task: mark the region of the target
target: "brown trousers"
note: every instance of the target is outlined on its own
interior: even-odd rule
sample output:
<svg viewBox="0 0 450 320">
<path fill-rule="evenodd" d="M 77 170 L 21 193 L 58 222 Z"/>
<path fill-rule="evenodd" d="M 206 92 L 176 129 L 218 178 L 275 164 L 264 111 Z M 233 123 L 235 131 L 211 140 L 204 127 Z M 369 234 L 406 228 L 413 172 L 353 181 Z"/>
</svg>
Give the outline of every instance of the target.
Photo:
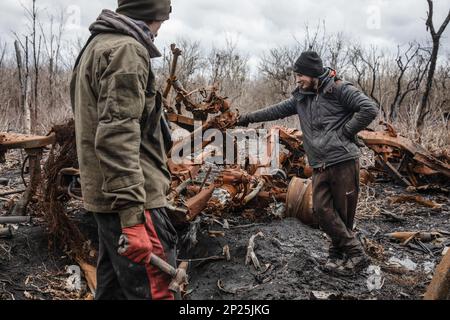
<svg viewBox="0 0 450 320">
<path fill-rule="evenodd" d="M 313 186 L 313 203 L 314 211 L 318 218 L 321 229 L 331 238 L 330 253 L 339 253 L 354 254 L 359 253 L 363 250 L 360 243 L 355 237 L 353 230 L 354 219 L 357 205 L 359 190 L 359 160 L 350 160 L 329 167 L 324 169 L 314 169 L 312 180 Z"/>
</svg>

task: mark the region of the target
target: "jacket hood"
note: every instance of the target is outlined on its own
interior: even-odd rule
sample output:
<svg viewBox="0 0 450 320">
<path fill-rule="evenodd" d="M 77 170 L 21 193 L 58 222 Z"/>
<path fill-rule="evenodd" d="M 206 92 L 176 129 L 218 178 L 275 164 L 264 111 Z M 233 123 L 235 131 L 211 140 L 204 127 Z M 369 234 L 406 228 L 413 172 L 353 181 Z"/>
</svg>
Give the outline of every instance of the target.
<svg viewBox="0 0 450 320">
<path fill-rule="evenodd" d="M 89 29 L 92 34 L 110 33 L 116 33 L 131 36 L 144 46 L 148 51 L 151 58 L 161 57 L 161 54 L 154 44 L 154 38 L 149 30 L 146 31 L 133 20 L 121 14 L 105 9 L 101 13 L 97 19 L 89 28 Z"/>
</svg>

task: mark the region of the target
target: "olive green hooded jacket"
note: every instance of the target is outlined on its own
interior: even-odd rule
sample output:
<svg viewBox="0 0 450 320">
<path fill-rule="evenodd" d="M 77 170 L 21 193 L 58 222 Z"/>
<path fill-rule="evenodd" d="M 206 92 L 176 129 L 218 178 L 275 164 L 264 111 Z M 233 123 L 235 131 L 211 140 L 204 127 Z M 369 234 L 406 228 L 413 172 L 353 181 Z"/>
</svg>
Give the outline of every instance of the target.
<svg viewBox="0 0 450 320">
<path fill-rule="evenodd" d="M 71 83 L 71 97 L 75 120 L 77 148 L 81 177 L 81 183 L 85 209 L 97 213 L 119 213 L 123 226 L 131 226 L 143 222 L 144 209 L 166 207 L 166 195 L 169 187 L 170 175 L 168 170 L 163 126 L 164 122 L 160 95 L 155 89 L 155 77 L 152 71 L 150 59 L 161 55 L 153 44 L 151 34 L 127 17 L 105 9 L 90 29 L 93 35 L 79 57 L 74 70 Z"/>
</svg>

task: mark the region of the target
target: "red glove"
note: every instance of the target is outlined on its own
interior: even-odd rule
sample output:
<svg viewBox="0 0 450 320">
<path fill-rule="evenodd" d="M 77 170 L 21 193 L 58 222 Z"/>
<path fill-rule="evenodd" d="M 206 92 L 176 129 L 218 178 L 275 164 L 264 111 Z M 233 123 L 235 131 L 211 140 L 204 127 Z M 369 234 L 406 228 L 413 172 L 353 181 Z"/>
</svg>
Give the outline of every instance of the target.
<svg viewBox="0 0 450 320">
<path fill-rule="evenodd" d="M 128 258 L 134 262 L 140 264 L 149 264 L 150 258 L 153 248 L 149 235 L 144 224 L 139 224 L 131 227 L 122 228 L 122 233 L 119 239 L 119 244 L 118 253 L 123 256 Z"/>
</svg>

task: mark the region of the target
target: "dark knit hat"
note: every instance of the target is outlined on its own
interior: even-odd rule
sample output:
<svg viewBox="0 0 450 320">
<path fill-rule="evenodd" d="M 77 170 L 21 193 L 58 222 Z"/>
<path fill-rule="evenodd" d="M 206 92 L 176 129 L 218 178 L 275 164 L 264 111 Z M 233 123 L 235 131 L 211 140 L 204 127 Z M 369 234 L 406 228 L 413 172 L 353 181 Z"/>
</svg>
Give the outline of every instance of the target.
<svg viewBox="0 0 450 320">
<path fill-rule="evenodd" d="M 323 74 L 324 72 L 323 62 L 317 53 L 313 51 L 304 51 L 300 56 L 295 63 L 293 69 L 295 73 L 300 73 L 300 74 L 316 78 Z"/>
<path fill-rule="evenodd" d="M 118 7 L 116 12 L 136 20 L 147 21 L 164 21 L 169 19 L 169 16 L 172 11 L 171 0 L 118 0 Z"/>
</svg>

